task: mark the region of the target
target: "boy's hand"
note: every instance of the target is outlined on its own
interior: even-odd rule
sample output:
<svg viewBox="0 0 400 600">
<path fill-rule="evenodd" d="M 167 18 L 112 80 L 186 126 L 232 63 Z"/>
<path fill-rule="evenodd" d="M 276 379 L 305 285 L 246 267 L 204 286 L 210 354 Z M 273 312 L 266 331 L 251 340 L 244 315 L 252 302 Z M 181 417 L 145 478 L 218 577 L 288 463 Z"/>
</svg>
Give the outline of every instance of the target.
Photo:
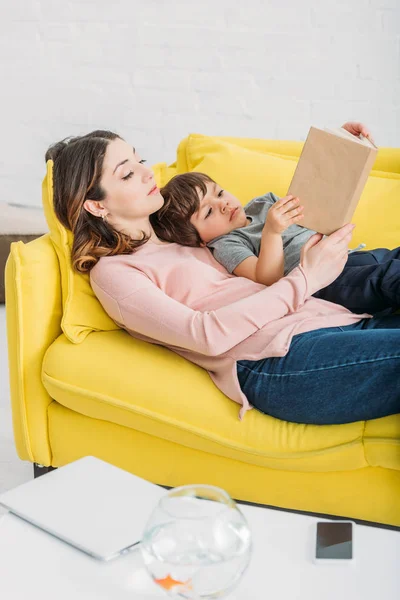
<svg viewBox="0 0 400 600">
<path fill-rule="evenodd" d="M 281 233 L 287 229 L 290 225 L 295 224 L 302 220 L 304 216 L 303 213 L 303 206 L 301 206 L 299 198 L 290 195 L 282 198 L 274 204 L 271 207 L 268 211 L 266 220 L 263 231 L 270 233 Z"/>
<path fill-rule="evenodd" d="M 371 133 L 367 127 L 363 124 L 358 122 L 348 122 L 341 126 L 343 128 L 353 135 L 357 136 L 362 135 L 367 138 L 373 143 L 374 143 L 373 139 L 372 138 Z"/>
</svg>

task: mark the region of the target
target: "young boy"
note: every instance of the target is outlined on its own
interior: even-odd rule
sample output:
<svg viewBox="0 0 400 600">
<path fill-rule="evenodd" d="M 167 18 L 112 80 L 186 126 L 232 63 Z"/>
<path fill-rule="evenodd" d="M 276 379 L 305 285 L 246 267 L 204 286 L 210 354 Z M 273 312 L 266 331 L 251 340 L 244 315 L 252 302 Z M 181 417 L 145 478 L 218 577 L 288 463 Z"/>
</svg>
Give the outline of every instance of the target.
<svg viewBox="0 0 400 600">
<path fill-rule="evenodd" d="M 175 176 L 161 191 L 165 201 L 164 207 L 157 214 L 157 231 L 167 240 L 190 246 L 208 245 L 215 257 L 230 273 L 248 278 L 265 285 L 271 285 L 299 265 L 301 248 L 315 232 L 300 226 L 303 215 L 299 199 L 289 195 L 280 199 L 272 193 L 255 198 L 243 208 L 239 200 L 205 174 L 192 172 Z M 392 250 L 381 248 L 375 250 L 349 253 L 348 261 L 342 273 L 332 284 L 316 293 L 316 297 L 340 304 L 354 312 L 376 314 L 386 310 L 390 312 L 400 307 L 400 248 Z"/>
</svg>

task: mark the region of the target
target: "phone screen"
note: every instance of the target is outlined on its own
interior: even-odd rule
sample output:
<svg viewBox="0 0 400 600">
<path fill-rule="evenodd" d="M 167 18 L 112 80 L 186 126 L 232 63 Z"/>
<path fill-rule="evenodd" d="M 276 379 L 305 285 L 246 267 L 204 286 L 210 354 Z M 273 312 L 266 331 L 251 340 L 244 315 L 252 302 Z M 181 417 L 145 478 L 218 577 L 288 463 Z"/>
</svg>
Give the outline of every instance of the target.
<svg viewBox="0 0 400 600">
<path fill-rule="evenodd" d="M 317 529 L 316 552 L 316 559 L 353 559 L 352 531 L 352 522 L 317 522 Z"/>
</svg>

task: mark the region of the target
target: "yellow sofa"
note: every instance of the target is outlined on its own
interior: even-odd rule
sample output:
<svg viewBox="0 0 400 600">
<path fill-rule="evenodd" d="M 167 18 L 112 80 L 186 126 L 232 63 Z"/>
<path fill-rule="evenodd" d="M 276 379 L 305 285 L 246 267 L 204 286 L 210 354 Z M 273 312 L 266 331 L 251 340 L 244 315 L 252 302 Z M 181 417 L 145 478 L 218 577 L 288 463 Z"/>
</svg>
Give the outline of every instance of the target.
<svg viewBox="0 0 400 600">
<path fill-rule="evenodd" d="M 6 268 L 6 302 L 13 428 L 20 459 L 56 467 L 91 454 L 157 483 L 172 486 L 202 481 L 225 488 L 234 498 L 280 507 L 400 526 L 400 416 L 336 426 L 313 426 L 284 422 L 252 411 L 239 423 L 237 406 L 216 388 L 206 372 L 164 348 L 135 340 L 112 323 L 90 291 L 87 278 L 69 271 L 68 256 L 71 236 L 56 223 L 52 212 L 52 171 L 50 162 L 44 184 L 44 204 L 51 232 L 27 244 L 13 243 Z M 160 186 L 177 172 L 196 169 L 208 172 L 245 202 L 254 194 L 270 191 L 283 195 L 303 145 L 299 142 L 221 138 L 191 135 L 180 143 L 174 165 L 156 164 L 155 173 Z M 359 230 L 353 244 L 366 240 L 369 247 L 381 245 L 394 246 L 400 237 L 400 149 L 381 149 L 355 219 Z"/>
</svg>

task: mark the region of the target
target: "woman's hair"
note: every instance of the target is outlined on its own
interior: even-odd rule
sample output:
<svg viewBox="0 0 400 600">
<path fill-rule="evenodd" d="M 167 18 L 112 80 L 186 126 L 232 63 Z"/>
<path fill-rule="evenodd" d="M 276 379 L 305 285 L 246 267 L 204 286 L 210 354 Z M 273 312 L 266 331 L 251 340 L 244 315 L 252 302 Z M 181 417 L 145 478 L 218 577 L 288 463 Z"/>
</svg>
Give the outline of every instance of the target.
<svg viewBox="0 0 400 600">
<path fill-rule="evenodd" d="M 105 191 L 100 184 L 104 159 L 108 144 L 115 139 L 123 139 L 115 133 L 103 130 L 96 130 L 86 135 L 67 138 L 49 147 L 45 156 L 45 161 L 52 160 L 54 164 L 53 174 L 54 184 L 54 209 L 57 217 L 62 224 L 72 232 L 74 237 L 71 256 L 73 268 L 80 273 L 89 272 L 95 265 L 101 257 L 131 253 L 149 239 L 144 232 L 141 240 L 134 240 L 129 235 L 119 232 L 101 218 L 89 213 L 83 206 L 86 200 L 102 201 L 106 195 Z"/>
<path fill-rule="evenodd" d="M 171 242 L 175 242 L 187 246 L 198 247 L 202 245 L 202 241 L 196 229 L 190 221 L 190 217 L 199 209 L 200 203 L 198 191 L 204 196 L 207 192 L 206 183 L 216 183 L 208 175 L 197 172 L 192 172 L 174 176 L 160 191 L 164 199 L 164 205 L 159 211 L 150 216 L 150 220 L 156 233 L 159 238 Z"/>
</svg>

